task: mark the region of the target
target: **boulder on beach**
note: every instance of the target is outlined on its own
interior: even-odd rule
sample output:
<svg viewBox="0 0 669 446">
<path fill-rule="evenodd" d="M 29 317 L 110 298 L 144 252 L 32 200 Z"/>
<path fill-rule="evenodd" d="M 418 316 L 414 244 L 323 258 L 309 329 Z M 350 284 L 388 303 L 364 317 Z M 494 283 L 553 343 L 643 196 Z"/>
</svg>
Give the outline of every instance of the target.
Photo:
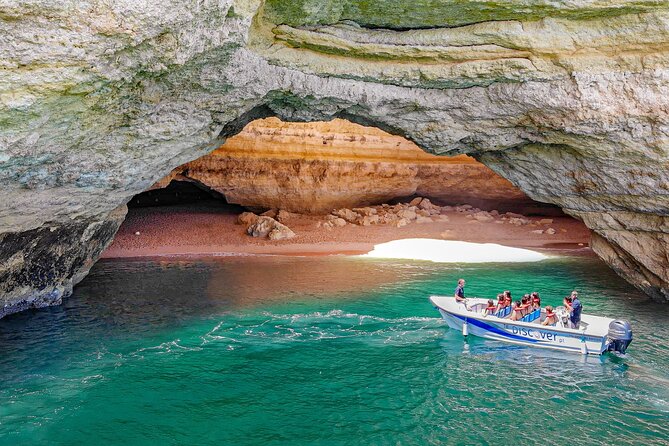
<svg viewBox="0 0 669 446">
<path fill-rule="evenodd" d="M 250 225 L 247 229 L 247 234 L 259 238 L 263 238 L 268 237 L 272 240 L 281 240 L 295 237 L 295 233 L 289 228 L 271 217 L 262 216 L 257 218 L 256 222 Z"/>
<path fill-rule="evenodd" d="M 274 228 L 269 232 L 268 237 L 271 240 L 281 240 L 290 239 L 296 236 L 296 235 L 291 229 L 286 226 L 282 224 L 277 222 Z"/>
<path fill-rule="evenodd" d="M 248 226 L 254 223 L 258 220 L 259 216 L 254 213 L 250 212 L 244 212 L 240 214 L 239 215 L 237 219 L 237 224 L 244 225 Z"/>
</svg>

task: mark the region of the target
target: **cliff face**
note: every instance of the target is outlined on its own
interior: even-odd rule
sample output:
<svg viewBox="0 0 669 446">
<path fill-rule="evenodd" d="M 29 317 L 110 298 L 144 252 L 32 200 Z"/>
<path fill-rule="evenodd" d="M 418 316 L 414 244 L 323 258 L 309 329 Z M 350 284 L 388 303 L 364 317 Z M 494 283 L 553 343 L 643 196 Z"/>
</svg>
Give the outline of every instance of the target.
<svg viewBox="0 0 669 446">
<path fill-rule="evenodd" d="M 165 186 L 173 178 L 194 180 L 224 195 L 228 202 L 254 208 L 278 208 L 308 214 L 326 214 L 337 208 L 348 208 L 386 202 L 394 198 L 407 197 L 416 194 L 438 200 L 444 204 L 474 203 L 480 206 L 520 209 L 533 203 L 524 193 L 482 164 L 467 156 L 442 157 L 427 154 L 410 141 L 375 128 L 365 127 L 339 119 L 328 122 L 304 123 L 285 123 L 273 117 L 252 122 L 242 131 L 210 154 L 175 169 L 158 184 Z"/>
<path fill-rule="evenodd" d="M 471 154 L 536 200 L 558 204 L 567 212 L 581 218 L 597 234 L 594 248 L 623 276 L 655 298 L 666 300 L 669 295 L 668 221 L 669 63 L 669 1 L 632 0 L 555 2 L 546 0 L 452 1 L 225 0 L 209 2 L 101 0 L 56 2 L 19 0 L 3 6 L 0 16 L 0 180 L 4 198 L 0 201 L 0 273 L 12 277 L 1 289 L 6 308 L 19 308 L 49 299 L 55 289 L 67 291 L 85 272 L 89 262 L 71 260 L 92 258 L 111 238 L 125 202 L 180 165 L 212 151 L 252 119 L 275 115 L 285 120 L 312 121 L 341 117 L 406 137 L 432 154 Z M 78 241 L 56 244 L 43 232 L 44 228 Z"/>
</svg>

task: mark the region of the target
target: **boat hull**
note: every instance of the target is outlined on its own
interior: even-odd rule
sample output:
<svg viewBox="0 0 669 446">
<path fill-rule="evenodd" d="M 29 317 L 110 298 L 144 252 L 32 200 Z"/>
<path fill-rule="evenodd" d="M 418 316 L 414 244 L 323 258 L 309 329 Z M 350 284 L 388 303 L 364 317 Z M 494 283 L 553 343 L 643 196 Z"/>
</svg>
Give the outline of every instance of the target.
<svg viewBox="0 0 669 446">
<path fill-rule="evenodd" d="M 450 328 L 460 331 L 465 335 L 472 335 L 484 338 L 516 344 L 583 354 L 599 355 L 608 350 L 608 340 L 606 335 L 596 334 L 590 334 L 574 329 L 559 329 L 534 323 L 521 322 L 489 316 L 461 311 L 457 308 L 444 308 L 432 301 Z"/>
</svg>

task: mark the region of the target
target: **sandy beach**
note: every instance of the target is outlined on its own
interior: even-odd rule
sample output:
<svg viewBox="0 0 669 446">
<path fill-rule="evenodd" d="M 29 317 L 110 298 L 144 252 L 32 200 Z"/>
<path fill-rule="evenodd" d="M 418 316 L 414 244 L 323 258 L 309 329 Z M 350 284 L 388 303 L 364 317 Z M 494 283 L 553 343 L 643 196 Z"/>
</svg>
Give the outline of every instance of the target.
<svg viewBox="0 0 669 446">
<path fill-rule="evenodd" d="M 292 239 L 277 241 L 256 238 L 246 235 L 245 226 L 237 224 L 237 215 L 244 210 L 239 207 L 213 202 L 195 205 L 181 205 L 130 209 L 127 217 L 113 242 L 103 254 L 103 258 L 171 256 L 267 255 L 310 255 L 361 254 L 371 251 L 375 244 L 406 238 L 428 238 L 487 243 L 549 251 L 565 250 L 581 252 L 588 252 L 589 230 L 579 221 L 569 217 L 557 217 L 525 216 L 531 223 L 524 225 L 514 225 L 504 220 L 502 215 L 489 222 L 480 222 L 473 218 L 471 211 L 459 212 L 455 210 L 441 213 L 448 216 L 448 221 L 427 223 L 413 223 L 400 228 L 389 225 L 358 226 L 349 224 L 343 227 L 327 228 L 319 227 L 319 222 L 324 222 L 324 216 L 308 216 L 295 214 L 285 223 L 298 235 Z M 555 234 L 545 233 L 548 228 L 554 229 Z"/>
</svg>

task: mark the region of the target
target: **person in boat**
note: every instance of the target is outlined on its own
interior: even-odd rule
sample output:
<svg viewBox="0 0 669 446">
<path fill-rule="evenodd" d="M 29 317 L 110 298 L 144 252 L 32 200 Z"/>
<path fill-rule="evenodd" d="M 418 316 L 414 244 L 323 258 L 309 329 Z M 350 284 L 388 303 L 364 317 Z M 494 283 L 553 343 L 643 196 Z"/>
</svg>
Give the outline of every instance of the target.
<svg viewBox="0 0 669 446">
<path fill-rule="evenodd" d="M 570 320 L 572 328 L 578 329 L 580 326 L 582 307 L 582 305 L 578 297 L 578 291 L 572 291 L 571 296 L 571 305 L 569 309 L 570 311 Z"/>
<path fill-rule="evenodd" d="M 569 320 L 572 310 L 572 300 L 571 296 L 566 296 L 563 300 L 563 304 L 569 316 Z M 567 320 L 566 316 L 563 321 L 563 325 L 569 323 L 570 326 L 570 321 Z"/>
<path fill-rule="evenodd" d="M 523 315 L 522 314 L 522 305 L 521 301 L 516 301 L 514 304 L 510 317 L 510 320 L 514 321 L 518 321 L 522 319 Z"/>
<path fill-rule="evenodd" d="M 546 310 L 545 314 L 546 314 L 544 321 L 542 323 L 543 326 L 551 325 L 551 326 L 556 324 L 557 322 L 557 316 L 554 312 L 552 306 L 546 306 Z"/>
<path fill-rule="evenodd" d="M 492 299 L 489 299 L 488 302 L 487 306 L 484 311 L 485 316 L 489 315 L 493 315 L 495 314 L 497 310 L 497 306 Z"/>
<path fill-rule="evenodd" d="M 506 290 L 503 293 L 503 294 L 505 298 L 505 307 L 510 307 L 512 304 L 512 299 L 510 291 Z"/>
<path fill-rule="evenodd" d="M 530 294 L 526 294 L 522 297 L 521 302 L 521 310 L 522 316 L 525 316 L 530 313 L 530 309 L 531 305 L 530 300 Z"/>
<path fill-rule="evenodd" d="M 503 293 L 501 293 L 497 295 L 497 300 L 496 311 L 499 311 L 507 306 L 505 297 Z"/>
<path fill-rule="evenodd" d="M 455 298 L 457 302 L 461 302 L 464 303 L 465 301 L 465 294 L 464 290 L 465 284 L 465 280 L 463 279 L 458 279 L 458 284 L 455 290 L 454 295 Z"/>
<path fill-rule="evenodd" d="M 536 310 L 541 308 L 541 300 L 539 294 L 536 292 L 532 292 L 530 296 L 531 300 L 532 310 Z"/>
</svg>

